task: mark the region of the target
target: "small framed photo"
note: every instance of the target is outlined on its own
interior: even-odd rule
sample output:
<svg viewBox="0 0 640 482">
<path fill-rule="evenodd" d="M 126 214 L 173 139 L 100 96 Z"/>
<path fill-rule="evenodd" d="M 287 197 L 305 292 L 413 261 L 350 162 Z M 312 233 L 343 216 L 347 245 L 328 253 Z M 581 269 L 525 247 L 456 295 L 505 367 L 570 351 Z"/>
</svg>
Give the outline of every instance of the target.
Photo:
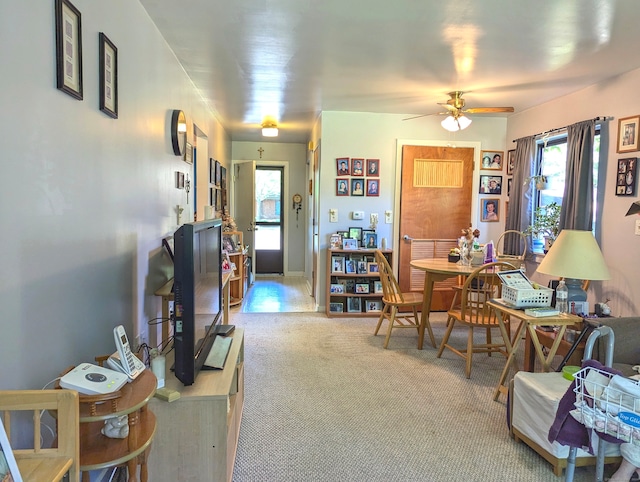
<svg viewBox="0 0 640 482">
<path fill-rule="evenodd" d="M 340 235 L 342 238 L 343 239 L 348 238 L 349 236 L 349 231 L 347 230 L 343 231 L 336 231 L 336 234 Z"/>
<path fill-rule="evenodd" d="M 346 261 L 345 259 L 345 273 L 350 274 L 356 274 L 356 263 L 355 261 L 351 259 L 347 259 Z"/>
<path fill-rule="evenodd" d="M 209 183 L 211 184 L 215 184 L 215 161 L 213 158 L 209 158 Z"/>
<path fill-rule="evenodd" d="M 1 416 L 0 418 L 0 475 L 2 481 L 11 481 L 22 482 L 22 478 L 17 465 L 8 437 L 3 424 Z"/>
<path fill-rule="evenodd" d="M 354 176 L 364 176 L 364 159 L 362 158 L 354 158 L 352 159 L 351 160 L 351 175 Z"/>
<path fill-rule="evenodd" d="M 372 300 L 369 300 L 365 301 L 365 311 L 368 312 L 381 312 L 382 307 L 382 303 L 380 300 L 370 301 Z"/>
<path fill-rule="evenodd" d="M 342 249 L 342 236 L 339 234 L 332 234 L 330 237 L 330 247 L 333 249 Z"/>
<path fill-rule="evenodd" d="M 353 238 L 343 238 L 343 249 L 346 250 L 357 250 L 358 248 L 358 240 Z"/>
<path fill-rule="evenodd" d="M 373 273 L 377 273 L 379 272 L 379 268 L 378 263 L 374 262 L 369 262 L 367 266 L 367 269 L 370 274 Z"/>
<path fill-rule="evenodd" d="M 480 175 L 479 192 L 481 194 L 502 194 L 502 176 Z"/>
<path fill-rule="evenodd" d="M 337 313 L 341 313 L 345 310 L 344 309 L 343 303 L 337 302 L 330 302 L 330 312 Z"/>
<path fill-rule="evenodd" d="M 512 184 L 512 182 L 513 178 L 508 178 L 507 183 L 507 197 L 511 196 L 510 195 Z"/>
<path fill-rule="evenodd" d="M 235 263 L 232 263 L 229 256 L 228 252 L 224 251 L 224 255 L 222 259 L 222 271 L 226 273 L 226 272 L 230 272 L 235 271 L 236 267 Z"/>
<path fill-rule="evenodd" d="M 333 282 L 330 286 L 330 293 L 333 294 L 344 294 L 344 285 L 340 284 L 333 284 Z"/>
<path fill-rule="evenodd" d="M 499 221 L 499 198 L 489 198 L 487 199 L 481 199 L 481 221 L 486 222 L 495 222 Z"/>
<path fill-rule="evenodd" d="M 631 116 L 633 117 L 620 118 L 618 124 L 617 147 L 616 152 L 621 153 L 632 152 L 640 150 L 638 139 L 638 132 L 640 121 L 640 116 Z"/>
<path fill-rule="evenodd" d="M 379 173 L 380 161 L 379 159 L 368 159 L 366 160 L 367 170 L 367 174 L 365 174 L 369 177 L 379 177 Z"/>
<path fill-rule="evenodd" d="M 99 75 L 99 96 L 100 100 L 99 107 L 102 112 L 113 118 L 118 118 L 118 82 L 117 49 L 104 33 L 99 32 L 99 64 L 100 68 Z"/>
<path fill-rule="evenodd" d="M 221 165 L 219 161 L 215 160 L 215 177 L 214 182 L 217 187 L 220 187 L 221 179 Z"/>
<path fill-rule="evenodd" d="M 225 167 L 223 166 L 222 165 L 220 169 L 221 177 L 221 189 L 226 190 L 227 186 L 227 171 Z"/>
<path fill-rule="evenodd" d="M 362 301 L 360 297 L 351 297 L 347 298 L 347 312 L 362 312 L 361 304 L 361 300 Z"/>
<path fill-rule="evenodd" d="M 352 178 L 351 181 L 351 196 L 364 196 L 364 179 L 356 178 Z"/>
<path fill-rule="evenodd" d="M 356 283 L 355 286 L 355 292 L 358 294 L 368 294 L 369 292 L 369 284 L 367 283 Z"/>
<path fill-rule="evenodd" d="M 380 281 L 374 281 L 374 293 L 378 294 L 379 293 L 383 293 L 383 289 L 382 282 Z"/>
<path fill-rule="evenodd" d="M 350 159 L 348 158 L 337 158 L 336 161 L 337 176 L 349 176 L 350 174 Z"/>
<path fill-rule="evenodd" d="M 377 179 L 367 179 L 367 190 L 366 195 L 369 196 L 379 196 L 379 180 Z"/>
<path fill-rule="evenodd" d="M 481 151 L 481 155 L 482 163 L 481 169 L 486 170 L 503 170 L 503 163 L 504 151 Z"/>
<path fill-rule="evenodd" d="M 506 174 L 509 175 L 513 175 L 515 163 L 515 149 L 511 150 L 507 150 L 507 163 Z"/>
<path fill-rule="evenodd" d="M 344 273 L 345 271 L 345 258 L 343 257 L 332 257 L 332 273 Z"/>
<path fill-rule="evenodd" d="M 619 196 L 634 196 L 636 192 L 636 186 L 637 158 L 628 158 L 626 159 L 619 159 L 618 164 L 616 182 L 616 189 L 615 194 Z"/>
<path fill-rule="evenodd" d="M 223 250 L 229 253 L 233 253 L 237 251 L 238 250 L 237 241 L 236 237 L 233 235 L 223 235 Z"/>
<path fill-rule="evenodd" d="M 68 0 L 55 0 L 56 49 L 57 88 L 58 89 L 79 100 L 83 100 L 83 78 L 81 12 Z"/>
<path fill-rule="evenodd" d="M 362 260 L 356 262 L 356 273 L 359 274 L 368 274 L 367 266 L 367 262 Z"/>
<path fill-rule="evenodd" d="M 336 179 L 336 196 L 349 196 L 349 180 L 347 179 Z"/>
<path fill-rule="evenodd" d="M 377 234 L 374 232 L 365 232 L 367 233 L 363 233 L 363 247 L 369 249 L 377 249 Z"/>
<path fill-rule="evenodd" d="M 360 245 L 362 241 L 363 229 L 360 227 L 350 227 L 349 230 L 349 236 L 347 237 L 357 240 L 358 244 L 359 245 Z"/>
<path fill-rule="evenodd" d="M 189 164 L 193 164 L 193 145 L 188 142 L 186 142 L 185 147 L 184 161 Z"/>
</svg>

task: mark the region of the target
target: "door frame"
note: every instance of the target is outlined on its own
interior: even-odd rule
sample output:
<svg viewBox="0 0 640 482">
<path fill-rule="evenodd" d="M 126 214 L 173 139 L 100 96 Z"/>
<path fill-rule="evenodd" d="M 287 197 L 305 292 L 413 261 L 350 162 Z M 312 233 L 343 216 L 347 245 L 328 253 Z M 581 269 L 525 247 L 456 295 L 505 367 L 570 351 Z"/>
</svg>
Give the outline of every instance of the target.
<svg viewBox="0 0 640 482">
<path fill-rule="evenodd" d="M 285 237 L 285 215 L 288 204 L 287 200 L 284 196 L 284 166 L 279 166 L 267 165 L 257 162 L 254 171 L 254 196 L 256 196 L 255 179 L 258 171 L 280 172 L 280 194 L 279 198 L 280 206 L 280 215 L 278 221 L 278 225 L 280 228 L 280 244 L 279 255 L 281 258 L 281 271 L 273 272 L 267 274 L 285 273 L 284 266 L 285 246 L 286 242 Z M 258 262 L 258 251 L 270 251 L 265 249 L 259 250 L 254 247 L 254 254 L 253 263 L 255 266 L 256 275 L 261 274 L 257 272 Z M 254 242 L 255 244 L 256 232 L 260 230 L 259 226 L 265 225 L 270 223 L 257 224 L 259 222 L 254 222 Z M 263 265 L 267 255 L 263 253 Z M 258 213 L 254 211 L 254 221 Z M 253 210 L 256 211 L 257 205 Z"/>
<path fill-rule="evenodd" d="M 288 209 L 289 203 L 289 161 L 268 161 L 260 159 L 253 161 L 256 167 L 261 166 L 283 167 L 283 190 L 282 195 L 283 203 L 282 208 L 284 212 L 283 220 L 284 226 L 283 234 L 284 238 L 283 249 L 283 271 L 285 276 L 289 276 L 288 262 L 289 240 L 289 220 L 290 209 Z M 235 172 L 235 165 L 243 163 L 250 162 L 250 160 L 232 160 L 231 163 L 232 172 Z M 255 279 L 255 263 L 252 263 L 253 279 Z M 231 206 L 230 212 L 235 213 L 235 206 Z M 236 195 L 235 191 L 230 199 L 236 200 Z M 251 248 L 252 252 L 256 248 L 252 246 Z M 254 184 L 255 182 L 255 174 L 254 176 Z M 253 203 L 254 199 L 250 201 Z"/>
<path fill-rule="evenodd" d="M 394 198 L 393 235 L 393 246 L 398 246 L 401 241 L 399 225 L 401 204 L 400 194 L 401 192 L 402 168 L 402 150 L 405 145 L 433 147 L 461 147 L 474 149 L 472 189 L 471 210 L 471 217 L 470 221 L 473 226 L 477 226 L 479 221 L 478 201 L 478 196 L 473 193 L 478 193 L 479 187 L 479 171 L 482 143 L 478 141 L 458 141 L 452 142 L 444 140 L 430 140 L 398 139 L 396 147 L 396 167 L 394 187 L 395 193 Z M 399 261 L 398 256 L 394 256 L 392 268 L 397 279 L 398 277 Z"/>
</svg>

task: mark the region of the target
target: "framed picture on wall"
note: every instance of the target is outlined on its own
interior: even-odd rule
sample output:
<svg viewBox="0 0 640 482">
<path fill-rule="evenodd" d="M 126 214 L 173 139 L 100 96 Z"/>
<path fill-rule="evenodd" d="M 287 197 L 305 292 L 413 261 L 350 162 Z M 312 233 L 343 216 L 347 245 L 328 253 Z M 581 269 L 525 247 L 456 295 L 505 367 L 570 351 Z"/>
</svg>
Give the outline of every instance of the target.
<svg viewBox="0 0 640 482">
<path fill-rule="evenodd" d="M 495 222 L 499 221 L 499 198 L 489 198 L 487 199 L 481 199 L 481 222 Z"/>
<path fill-rule="evenodd" d="M 349 176 L 350 174 L 350 162 L 349 158 L 337 158 L 336 161 L 337 176 Z"/>
<path fill-rule="evenodd" d="M 364 179 L 362 178 L 352 178 L 351 181 L 351 196 L 364 196 Z"/>
<path fill-rule="evenodd" d="M 503 166 L 504 151 L 481 151 L 481 156 L 482 162 L 481 169 L 486 170 L 502 170 Z"/>
<path fill-rule="evenodd" d="M 507 167 L 506 171 L 507 175 L 513 175 L 515 160 L 515 149 L 511 150 L 508 150 L 507 155 Z"/>
<path fill-rule="evenodd" d="M 366 195 L 369 196 L 379 196 L 379 180 L 377 179 L 367 179 L 367 191 Z"/>
<path fill-rule="evenodd" d="M 56 48 L 57 89 L 58 89 L 79 100 L 83 100 L 83 80 L 82 47 L 81 13 L 69 0 L 55 0 Z"/>
<path fill-rule="evenodd" d="M 351 175 L 354 176 L 364 176 L 364 159 L 362 158 L 354 158 L 352 159 L 351 160 Z"/>
<path fill-rule="evenodd" d="M 619 119 L 618 124 L 617 147 L 616 153 L 621 153 L 632 152 L 640 150 L 638 140 L 638 132 L 640 121 L 640 116 L 633 116 Z"/>
<path fill-rule="evenodd" d="M 615 194 L 619 196 L 634 196 L 636 192 L 636 186 L 637 158 L 627 158 L 625 159 L 619 159 L 618 163 L 616 179 L 616 190 Z"/>
<path fill-rule="evenodd" d="M 349 180 L 347 179 L 336 179 L 336 196 L 349 196 Z"/>
<path fill-rule="evenodd" d="M 366 175 L 369 177 L 379 177 L 379 166 L 380 160 L 378 159 L 367 159 L 366 162 L 367 167 L 366 170 Z"/>
<path fill-rule="evenodd" d="M 118 105 L 117 48 L 108 38 L 104 33 L 99 32 L 99 97 L 100 101 L 99 106 L 100 110 L 112 118 L 118 118 Z"/>
<path fill-rule="evenodd" d="M 479 194 L 502 194 L 502 176 L 481 175 L 479 185 Z"/>
</svg>

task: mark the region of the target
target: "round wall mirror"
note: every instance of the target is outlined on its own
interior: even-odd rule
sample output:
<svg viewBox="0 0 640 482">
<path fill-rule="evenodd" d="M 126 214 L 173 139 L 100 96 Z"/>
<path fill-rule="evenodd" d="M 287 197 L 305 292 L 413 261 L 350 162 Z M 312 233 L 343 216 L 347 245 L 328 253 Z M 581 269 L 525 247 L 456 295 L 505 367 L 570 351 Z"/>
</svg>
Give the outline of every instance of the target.
<svg viewBox="0 0 640 482">
<path fill-rule="evenodd" d="M 185 152 L 187 132 L 187 127 L 185 114 L 180 110 L 174 110 L 172 114 L 171 125 L 171 136 L 173 151 L 176 156 L 184 156 Z"/>
</svg>

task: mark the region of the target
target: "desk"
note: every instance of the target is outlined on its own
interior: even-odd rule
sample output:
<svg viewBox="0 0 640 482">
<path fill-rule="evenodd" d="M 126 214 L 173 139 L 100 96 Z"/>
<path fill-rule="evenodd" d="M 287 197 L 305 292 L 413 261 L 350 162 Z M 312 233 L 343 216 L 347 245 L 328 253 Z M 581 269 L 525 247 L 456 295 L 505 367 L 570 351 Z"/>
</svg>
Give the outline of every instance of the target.
<svg viewBox="0 0 640 482">
<path fill-rule="evenodd" d="M 160 288 L 156 290 L 154 294 L 162 297 L 162 343 L 169 339 L 169 324 L 170 316 L 169 303 L 174 300 L 173 285 L 173 278 L 168 281 Z M 227 272 L 222 274 L 223 292 L 223 313 L 222 324 L 229 324 L 230 292 L 230 282 L 233 272 Z"/>
<path fill-rule="evenodd" d="M 444 258 L 413 259 L 409 264 L 414 268 L 425 272 L 423 297 L 424 297 L 419 331 L 418 349 L 422 349 L 425 327 L 427 327 L 432 345 L 435 349 L 436 345 L 431 326 L 429 322 L 429 317 L 433 288 L 435 281 L 441 281 L 458 276 L 467 276 L 480 266 L 468 266 L 457 263 L 452 263 Z"/>
<path fill-rule="evenodd" d="M 542 365 L 545 372 L 550 371 L 550 365 L 558 349 L 567 327 L 582 321 L 582 317 L 564 313 L 555 316 L 541 317 L 534 317 L 525 314 L 524 310 L 511 308 L 495 300 L 491 300 L 487 303 L 495 310 L 503 338 L 509 354 L 494 394 L 494 400 L 498 399 L 500 393 L 507 393 L 508 387 L 504 385 L 510 366 L 514 362 L 516 353 L 521 341 L 524 329 L 526 328 L 536 354 Z M 535 326 L 560 326 L 559 330 L 545 358 L 537 331 Z M 509 333 L 508 334 L 503 320 L 508 317 L 518 318 L 520 322 L 512 341 Z"/>
</svg>

